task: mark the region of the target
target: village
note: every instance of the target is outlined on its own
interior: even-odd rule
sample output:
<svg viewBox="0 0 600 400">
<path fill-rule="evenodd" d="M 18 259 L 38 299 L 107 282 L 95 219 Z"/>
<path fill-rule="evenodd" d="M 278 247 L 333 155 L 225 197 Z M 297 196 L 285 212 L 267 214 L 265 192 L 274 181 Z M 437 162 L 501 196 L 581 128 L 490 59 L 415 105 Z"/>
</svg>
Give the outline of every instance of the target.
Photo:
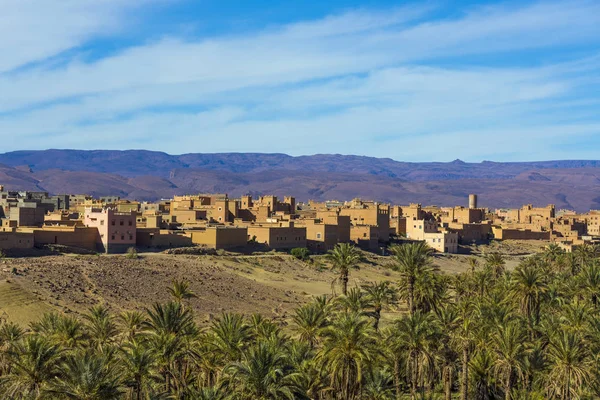
<svg viewBox="0 0 600 400">
<path fill-rule="evenodd" d="M 383 252 L 390 242 L 399 240 L 424 241 L 438 253 L 460 253 L 462 246 L 508 240 L 526 241 L 531 240 L 553 242 L 567 252 L 586 243 L 594 243 L 600 236 L 600 210 L 582 214 L 567 210 L 556 210 L 554 204 L 539 208 L 528 204 L 518 209 L 488 209 L 479 207 L 477 195 L 470 194 L 463 205 L 451 207 L 424 206 L 420 204 L 394 205 L 356 199 L 351 201 L 299 202 L 293 197 L 261 196 L 256 199 L 249 195 L 234 199 L 225 194 L 205 194 L 180 196 L 155 202 L 140 202 L 112 196 L 96 198 L 86 195 L 50 195 L 45 192 L 24 192 L 7 191 L 0 185 L 0 251 L 16 251 L 55 245 L 106 253 L 123 253 L 131 249 L 142 251 L 192 246 L 243 252 L 259 249 L 288 251 L 297 248 L 305 248 L 315 254 L 327 252 L 339 243 L 353 243 L 365 251 Z"/>
</svg>

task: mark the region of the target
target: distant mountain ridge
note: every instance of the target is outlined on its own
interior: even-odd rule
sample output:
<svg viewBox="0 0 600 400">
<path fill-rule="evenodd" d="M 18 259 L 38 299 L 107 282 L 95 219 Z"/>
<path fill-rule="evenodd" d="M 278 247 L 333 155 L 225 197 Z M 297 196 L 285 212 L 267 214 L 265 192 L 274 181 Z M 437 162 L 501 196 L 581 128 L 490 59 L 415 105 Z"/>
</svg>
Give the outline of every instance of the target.
<svg viewBox="0 0 600 400">
<path fill-rule="evenodd" d="M 494 162 L 468 163 L 458 160 L 451 162 L 401 162 L 386 158 L 331 154 L 322 154 L 295 157 L 276 153 L 230 153 L 170 155 L 166 153 L 142 150 L 113 151 L 107 150 L 51 150 L 39 151 L 18 151 L 0 154 L 0 183 L 11 189 L 45 190 L 54 193 L 74 192 L 101 195 L 113 194 L 125 197 L 151 200 L 179 194 L 205 192 L 226 192 L 230 195 L 272 193 L 277 195 L 292 194 L 301 200 L 348 199 L 360 197 L 395 203 L 420 202 L 424 204 L 452 205 L 465 203 L 468 193 L 473 192 L 480 194 L 482 207 L 517 207 L 525 203 L 543 204 L 554 203 L 560 208 L 572 208 L 581 211 L 600 207 L 600 160 L 578 160 L 523 162 Z"/>
</svg>

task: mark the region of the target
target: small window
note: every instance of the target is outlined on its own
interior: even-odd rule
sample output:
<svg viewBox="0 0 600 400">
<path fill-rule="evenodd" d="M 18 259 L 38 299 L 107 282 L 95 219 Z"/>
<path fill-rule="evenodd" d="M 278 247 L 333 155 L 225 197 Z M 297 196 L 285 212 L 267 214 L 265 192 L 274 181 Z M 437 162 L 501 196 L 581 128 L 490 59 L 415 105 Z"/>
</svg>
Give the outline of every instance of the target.
<svg viewBox="0 0 600 400">
<path fill-rule="evenodd" d="M 363 233 L 363 237 L 367 237 L 367 234 L 365 233 Z"/>
<path fill-rule="evenodd" d="M 321 239 L 321 233 L 317 233 L 316 236 L 317 239 Z"/>
<path fill-rule="evenodd" d="M 218 207 L 218 211 L 222 211 L 222 207 Z"/>
<path fill-rule="evenodd" d="M 115 235 L 111 235 L 111 240 L 115 240 Z"/>
<path fill-rule="evenodd" d="M 123 235 L 121 235 L 121 240 L 125 240 L 125 236 Z"/>
<path fill-rule="evenodd" d="M 132 226 L 132 222 L 133 221 L 129 220 L 129 226 Z"/>
<path fill-rule="evenodd" d="M 104 222 L 106 221 L 102 220 L 100 221 L 100 225 L 104 225 Z"/>
<path fill-rule="evenodd" d="M 124 221 L 122 220 L 120 220 L 120 226 L 123 226 L 124 225 Z"/>
<path fill-rule="evenodd" d="M 115 220 L 112 220 L 111 223 L 112 226 L 115 226 Z"/>
<path fill-rule="evenodd" d="M 129 240 L 133 240 L 133 236 L 131 235 L 129 235 Z"/>
</svg>

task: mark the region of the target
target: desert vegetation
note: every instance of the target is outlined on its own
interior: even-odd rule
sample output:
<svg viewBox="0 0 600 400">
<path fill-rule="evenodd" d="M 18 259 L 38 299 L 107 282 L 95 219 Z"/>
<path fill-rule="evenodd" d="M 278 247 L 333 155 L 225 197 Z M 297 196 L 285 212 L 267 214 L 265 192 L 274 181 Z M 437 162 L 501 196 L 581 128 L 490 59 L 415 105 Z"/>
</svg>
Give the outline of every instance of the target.
<svg viewBox="0 0 600 400">
<path fill-rule="evenodd" d="M 128 311 L 113 315 L 103 304 L 91 308 L 82 318 L 51 312 L 25 329 L 9 322 L 0 325 L 0 396 L 12 399 L 349 399 L 594 399 L 600 397 L 600 316 L 598 312 L 600 289 L 600 264 L 596 247 L 584 246 L 568 255 L 551 245 L 544 252 L 528 258 L 512 271 L 506 270 L 501 254 L 489 254 L 482 263 L 471 262 L 466 272 L 454 275 L 441 274 L 432 263 L 430 250 L 421 243 L 391 247 L 398 278 L 392 282 L 372 282 L 359 287 L 345 287 L 357 261 L 352 249 L 339 247 L 328 256 L 342 293 L 318 297 L 298 307 L 285 323 L 255 314 L 222 313 L 205 328 L 199 326 L 188 301 L 195 296 L 186 281 L 174 281 L 170 290 L 172 301 L 150 305 L 145 311 Z M 382 320 L 382 311 L 391 308 L 405 310 L 392 320 Z"/>
</svg>

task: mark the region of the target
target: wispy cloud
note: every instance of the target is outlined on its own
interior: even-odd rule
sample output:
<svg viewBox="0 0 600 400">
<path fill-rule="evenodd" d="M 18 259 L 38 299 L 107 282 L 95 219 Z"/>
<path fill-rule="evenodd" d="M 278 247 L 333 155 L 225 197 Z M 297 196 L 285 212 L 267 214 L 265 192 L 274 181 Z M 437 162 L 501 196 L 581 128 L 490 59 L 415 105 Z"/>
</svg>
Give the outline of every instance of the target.
<svg viewBox="0 0 600 400">
<path fill-rule="evenodd" d="M 513 158 L 560 158 L 577 156 L 576 149 L 561 157 L 559 143 L 572 135 L 600 134 L 600 118 L 589 110 L 597 109 L 600 63 L 600 3 L 588 1 L 525 4 L 516 8 L 503 5 L 464 10 L 463 14 L 451 19 L 431 16 L 432 7 L 410 6 L 388 10 L 358 10 L 313 21 L 304 21 L 239 36 L 198 37 L 194 39 L 169 36 L 153 42 L 143 42 L 87 61 L 76 49 L 101 35 L 123 35 L 124 22 L 140 2 L 121 0 L 69 0 L 47 11 L 50 17 L 65 22 L 59 30 L 36 13 L 26 12 L 12 0 L 1 0 L 18 35 L 7 38 L 0 15 L 0 49 L 14 54 L 0 61 L 0 136 L 17 135 L 25 140 L 8 145 L 6 149 L 59 147 L 94 148 L 146 148 L 178 153 L 194 151 L 280 151 L 296 154 L 338 152 L 387 156 L 398 159 L 477 159 L 493 157 L 494 148 L 506 148 L 513 139 L 525 143 L 503 153 Z M 43 13 L 45 1 L 23 0 L 35 6 Z M 66 59 L 58 66 L 51 60 L 62 53 Z M 565 105 L 578 100 L 577 113 Z M 28 39 L 27 51 L 15 52 Z M 554 143 L 539 139 L 544 132 Z M 556 49 L 562 57 L 551 56 Z"/>
</svg>

